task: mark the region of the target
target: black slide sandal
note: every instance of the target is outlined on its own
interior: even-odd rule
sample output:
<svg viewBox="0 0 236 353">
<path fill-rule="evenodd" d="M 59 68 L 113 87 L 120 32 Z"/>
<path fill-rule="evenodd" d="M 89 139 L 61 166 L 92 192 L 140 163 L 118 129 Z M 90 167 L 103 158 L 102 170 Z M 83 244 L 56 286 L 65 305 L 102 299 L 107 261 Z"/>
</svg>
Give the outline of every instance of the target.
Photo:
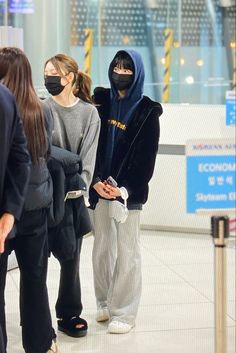
<svg viewBox="0 0 236 353">
<path fill-rule="evenodd" d="M 58 325 L 58 330 L 72 337 L 81 337 L 86 336 L 88 328 L 87 321 L 79 317 L 74 317 L 70 319 L 60 319 L 57 321 Z M 82 327 L 78 328 L 77 329 L 76 325 L 83 325 Z"/>
</svg>

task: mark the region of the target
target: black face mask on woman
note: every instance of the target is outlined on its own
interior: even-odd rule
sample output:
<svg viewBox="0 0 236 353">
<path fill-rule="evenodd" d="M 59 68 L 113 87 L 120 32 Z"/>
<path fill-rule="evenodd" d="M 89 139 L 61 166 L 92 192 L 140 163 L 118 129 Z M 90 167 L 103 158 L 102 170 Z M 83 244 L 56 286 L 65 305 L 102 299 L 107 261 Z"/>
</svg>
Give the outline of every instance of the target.
<svg viewBox="0 0 236 353">
<path fill-rule="evenodd" d="M 46 76 L 45 79 L 45 86 L 49 93 L 54 96 L 58 95 L 62 92 L 65 87 L 61 83 L 61 76 Z"/>
<path fill-rule="evenodd" d="M 116 88 L 116 89 L 121 91 L 127 89 L 132 85 L 133 79 L 133 73 L 132 75 L 128 74 L 119 74 L 115 72 L 113 72 L 112 75 L 112 81 L 114 84 Z"/>
</svg>

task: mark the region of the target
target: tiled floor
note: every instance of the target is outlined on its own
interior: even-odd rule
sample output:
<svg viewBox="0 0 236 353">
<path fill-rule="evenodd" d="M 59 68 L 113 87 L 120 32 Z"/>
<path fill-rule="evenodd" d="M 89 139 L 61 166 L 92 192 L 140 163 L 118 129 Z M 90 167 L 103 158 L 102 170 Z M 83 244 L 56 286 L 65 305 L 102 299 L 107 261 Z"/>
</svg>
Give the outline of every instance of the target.
<svg viewBox="0 0 236 353">
<path fill-rule="evenodd" d="M 58 343 L 61 353 L 77 352 L 90 353 L 214 353 L 214 246 L 210 237 L 202 235 L 183 235 L 175 233 L 143 231 L 141 236 L 143 264 L 143 292 L 139 311 L 135 328 L 129 334 L 121 335 L 115 335 L 107 334 L 107 324 L 98 324 L 95 320 L 95 304 L 92 275 L 91 256 L 93 238 L 89 237 L 84 240 L 81 263 L 81 277 L 83 301 L 84 306 L 83 317 L 87 319 L 89 324 L 89 331 L 87 337 L 76 339 L 70 338 L 60 333 L 58 335 Z M 8 353 L 22 353 L 19 323 L 19 316 L 18 303 L 19 275 L 18 270 L 9 271 L 6 294 L 7 308 L 7 318 L 9 338 Z M 236 353 L 235 314 L 235 280 L 236 276 L 235 263 L 235 245 L 227 248 L 228 291 L 227 296 L 228 307 L 227 312 L 228 353 Z M 56 326 L 54 307 L 57 291 L 59 272 L 59 268 L 56 260 L 52 258 L 49 265 L 48 285 L 54 325 Z"/>
</svg>

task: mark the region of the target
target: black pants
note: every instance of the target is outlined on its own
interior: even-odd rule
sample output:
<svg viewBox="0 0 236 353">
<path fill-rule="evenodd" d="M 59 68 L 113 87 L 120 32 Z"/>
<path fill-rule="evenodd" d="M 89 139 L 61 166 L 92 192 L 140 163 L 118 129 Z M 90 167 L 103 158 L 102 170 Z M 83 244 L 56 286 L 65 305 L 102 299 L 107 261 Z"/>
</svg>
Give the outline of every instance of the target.
<svg viewBox="0 0 236 353">
<path fill-rule="evenodd" d="M 61 269 L 60 276 L 60 280 L 58 298 L 56 304 L 56 312 L 57 318 L 61 318 L 68 319 L 74 316 L 80 316 L 82 311 L 81 292 L 80 277 L 79 273 L 80 259 L 80 255 L 82 244 L 82 238 L 77 239 L 76 250 L 73 259 L 65 261 L 60 262 Z"/>
<path fill-rule="evenodd" d="M 1 327 L 0 328 L 0 353 L 5 353 L 6 351 L 5 350 L 3 337 Z"/>
<path fill-rule="evenodd" d="M 51 315 L 50 313 L 47 288 L 46 283 L 47 274 L 48 256 L 47 218 L 47 214 L 45 209 L 41 210 L 33 211 L 23 213 L 20 221 L 17 227 L 17 234 L 16 239 L 12 240 L 16 255 L 20 271 L 20 314 L 22 330 L 22 336 L 23 346 L 26 353 L 44 353 L 50 348 L 53 338 L 55 338 L 55 333 L 52 327 Z M 5 326 L 5 314 L 2 322 Z M 2 278 L 0 278 L 1 283 Z"/>
<path fill-rule="evenodd" d="M 4 294 L 6 278 L 7 269 L 7 265 L 8 251 L 4 251 L 6 252 L 2 254 L 0 254 L 0 353 L 4 353 L 6 352 L 7 336 L 6 332 L 5 313 L 5 299 Z"/>
</svg>

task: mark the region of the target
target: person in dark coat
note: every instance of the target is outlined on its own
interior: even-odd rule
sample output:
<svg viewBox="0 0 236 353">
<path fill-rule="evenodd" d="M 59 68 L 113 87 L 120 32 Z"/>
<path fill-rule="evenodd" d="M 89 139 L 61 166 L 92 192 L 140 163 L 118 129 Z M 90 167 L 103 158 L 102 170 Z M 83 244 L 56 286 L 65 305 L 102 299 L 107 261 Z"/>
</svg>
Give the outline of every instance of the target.
<svg viewBox="0 0 236 353">
<path fill-rule="evenodd" d="M 6 240 L 9 236 L 13 235 L 13 229 L 15 220 L 19 220 L 23 208 L 24 198 L 29 179 L 30 167 L 30 159 L 26 144 L 26 140 L 21 120 L 18 114 L 14 97 L 6 87 L 0 84 L 0 263 L 1 261 L 1 254 L 4 253 Z M 5 342 L 2 330 L 5 334 L 5 324 L 2 329 L 0 324 L 0 353 L 5 353 Z M 3 284 L 1 281 L 0 286 L 0 315 L 2 318 L 5 304 L 4 301 L 4 292 L 2 294 Z M 2 278 L 1 274 L 8 270 L 1 265 L 0 266 L 0 277 Z M 3 321 L 0 318 L 0 323 Z"/>
<path fill-rule="evenodd" d="M 47 163 L 53 182 L 53 202 L 50 208 L 49 225 L 49 245 L 50 250 L 57 259 L 62 262 L 66 261 L 72 258 L 76 249 L 77 237 L 80 238 L 91 231 L 91 223 L 87 208 L 84 201 L 83 194 L 87 189 L 86 185 L 80 174 L 82 170 L 82 164 L 80 156 L 72 152 L 56 146 L 52 146 L 51 155 Z"/>
<path fill-rule="evenodd" d="M 20 271 L 20 314 L 23 346 L 26 353 L 57 353 L 57 347 L 55 340 L 56 335 L 53 329 L 49 304 L 46 280 L 47 276 L 48 254 L 48 227 L 47 220 L 49 207 L 52 201 L 52 183 L 49 171 L 47 167 L 47 160 L 51 147 L 52 125 L 52 118 L 50 110 L 43 106 L 33 87 L 31 67 L 26 55 L 19 48 L 7 47 L 0 49 L 0 75 L 3 84 L 7 86 L 15 97 L 24 128 L 31 159 L 30 179 L 21 216 L 16 228 L 16 235 L 10 245 L 15 251 Z M 1 259 L 1 266 L 6 267 L 8 253 L 4 253 Z M 6 273 L 3 273 L 0 279 L 1 285 L 5 284 Z M 5 326 L 5 313 L 1 314 L 2 326 Z M 6 332 L 4 333 L 6 345 Z"/>
<path fill-rule="evenodd" d="M 142 283 L 141 278 L 140 229 L 140 212 L 148 197 L 148 185 L 153 173 L 158 146 L 160 130 L 159 125 L 159 118 L 162 113 L 162 108 L 160 104 L 143 95 L 144 77 L 144 68 L 141 56 L 135 50 L 124 50 L 118 52 L 110 64 L 109 71 L 110 89 L 96 88 L 94 92 L 94 99 L 97 106 L 101 120 L 101 130 L 93 183 L 90 192 L 91 217 L 94 229 L 93 265 L 95 292 L 98 310 L 96 318 L 97 322 L 110 320 L 108 327 L 108 333 L 128 333 L 134 326 L 140 300 Z"/>
</svg>

